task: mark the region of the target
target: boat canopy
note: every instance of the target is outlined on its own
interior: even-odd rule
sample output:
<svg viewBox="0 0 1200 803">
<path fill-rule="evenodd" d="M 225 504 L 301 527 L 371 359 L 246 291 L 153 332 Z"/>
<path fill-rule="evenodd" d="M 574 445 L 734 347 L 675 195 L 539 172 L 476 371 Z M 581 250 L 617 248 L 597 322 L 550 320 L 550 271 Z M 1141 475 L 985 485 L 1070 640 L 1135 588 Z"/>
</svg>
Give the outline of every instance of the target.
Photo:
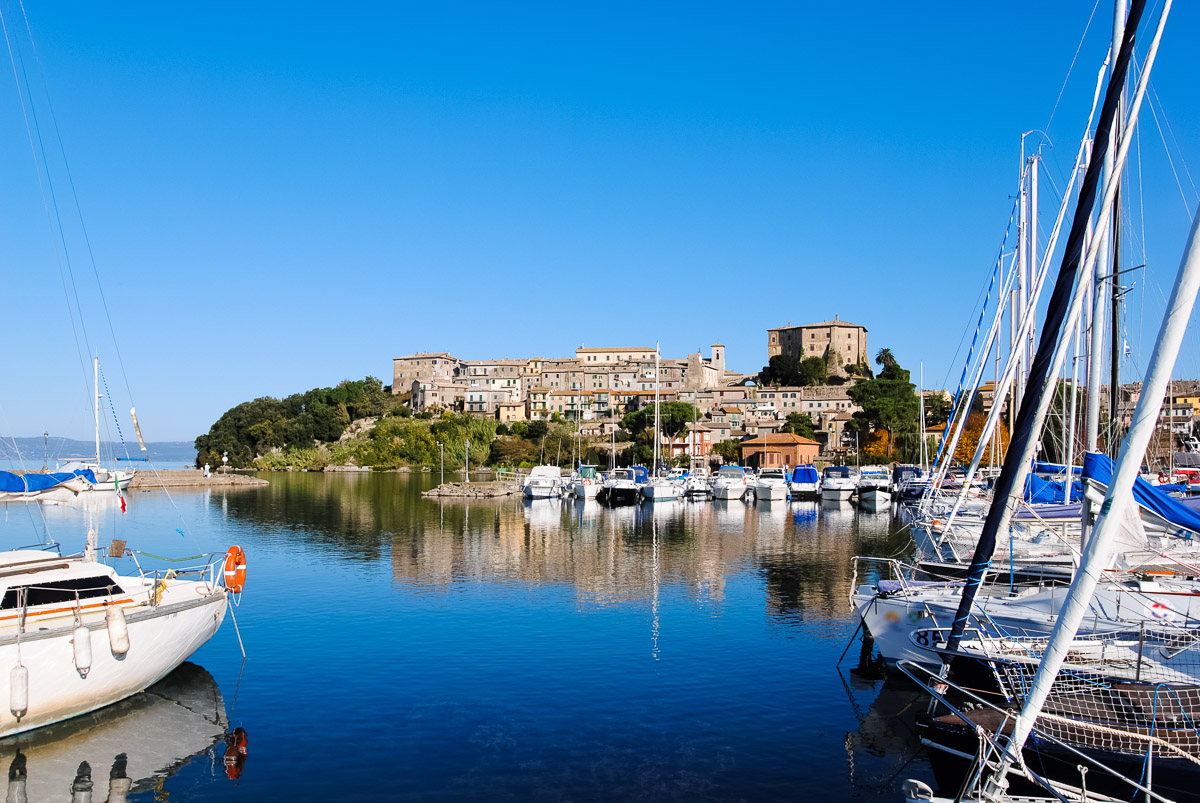
<svg viewBox="0 0 1200 803">
<path fill-rule="evenodd" d="M 533 467 L 530 473 L 530 478 L 536 477 L 557 478 L 561 478 L 561 471 L 560 467 L 543 465 Z"/>
<path fill-rule="evenodd" d="M 818 482 L 818 475 L 814 465 L 799 465 L 793 468 L 791 481 L 795 483 L 810 484 Z"/>
<path fill-rule="evenodd" d="M 745 474 L 745 470 L 740 466 L 730 465 L 726 465 L 719 469 L 716 476 L 723 477 L 742 478 Z"/>
<path fill-rule="evenodd" d="M 77 477 L 81 477 L 91 483 L 98 484 L 94 474 L 90 469 L 67 472 L 37 473 L 18 474 L 13 472 L 0 471 L 0 492 L 21 493 L 49 490 Z"/>
<path fill-rule="evenodd" d="M 849 467 L 843 466 L 829 466 L 824 469 L 823 476 L 827 478 L 833 477 L 842 478 L 847 478 L 851 477 L 851 473 Z"/>
<path fill-rule="evenodd" d="M 1026 479 L 1025 500 L 1034 503 L 1061 503 L 1064 498 L 1064 481 L 1046 479 L 1036 474 L 1029 474 Z M 1082 500 L 1082 489 L 1080 480 L 1074 480 L 1071 484 L 1071 502 Z"/>
<path fill-rule="evenodd" d="M 1200 533 L 1200 515 L 1190 507 L 1182 504 L 1139 476 L 1134 483 L 1133 490 L 1134 498 L 1139 505 L 1157 514 L 1167 521 L 1195 533 Z M 1103 454 L 1089 452 L 1084 458 L 1083 476 L 1107 487 L 1112 481 L 1113 464 L 1110 458 Z"/>
<path fill-rule="evenodd" d="M 894 483 L 898 485 L 908 481 L 921 479 L 922 471 L 920 467 L 913 465 L 897 465 L 893 467 L 892 478 Z"/>
<path fill-rule="evenodd" d="M 1044 474 L 1061 475 L 1065 474 L 1067 470 L 1064 465 L 1055 464 L 1043 462 L 1035 462 L 1033 472 L 1039 474 Z M 1081 466 L 1072 466 L 1072 473 L 1077 476 L 1082 475 L 1083 469 Z"/>
</svg>

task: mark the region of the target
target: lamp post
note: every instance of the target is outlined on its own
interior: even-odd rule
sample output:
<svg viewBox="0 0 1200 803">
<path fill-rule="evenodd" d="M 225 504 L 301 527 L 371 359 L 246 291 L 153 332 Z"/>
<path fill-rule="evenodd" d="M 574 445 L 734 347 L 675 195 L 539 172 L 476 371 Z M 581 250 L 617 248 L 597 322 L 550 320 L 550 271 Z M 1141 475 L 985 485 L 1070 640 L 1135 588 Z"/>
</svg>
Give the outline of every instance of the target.
<svg viewBox="0 0 1200 803">
<path fill-rule="evenodd" d="M 223 462 L 222 471 L 223 473 L 227 473 L 228 453 L 227 451 L 224 451 L 222 457 L 222 464 Z"/>
<path fill-rule="evenodd" d="M 439 485 L 444 484 L 444 444 L 441 442 L 437 442 L 440 452 L 440 474 Z"/>
<path fill-rule="evenodd" d="M 470 443 L 468 439 L 467 441 L 464 441 L 465 446 L 464 463 L 464 477 L 465 483 L 469 484 L 469 451 Z"/>
</svg>

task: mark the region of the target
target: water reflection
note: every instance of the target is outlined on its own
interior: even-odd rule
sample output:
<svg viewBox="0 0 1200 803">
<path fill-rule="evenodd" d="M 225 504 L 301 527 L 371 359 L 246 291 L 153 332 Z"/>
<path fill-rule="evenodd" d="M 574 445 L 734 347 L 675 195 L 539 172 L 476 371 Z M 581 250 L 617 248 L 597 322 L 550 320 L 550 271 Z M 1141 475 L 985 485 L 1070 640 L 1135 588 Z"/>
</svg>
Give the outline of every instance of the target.
<svg viewBox="0 0 1200 803">
<path fill-rule="evenodd" d="M 240 777 L 248 754 L 246 733 L 240 729 L 229 735 L 225 701 L 211 675 L 196 664 L 184 663 L 165 679 L 139 694 L 94 713 L 0 741 L 0 766 L 8 768 L 7 800 L 62 800 L 69 789 L 71 799 L 122 801 L 131 794 L 152 789 L 165 777 L 173 774 L 194 758 L 202 755 L 232 779 Z M 217 757 L 217 746 L 225 742 L 229 762 Z"/>
</svg>

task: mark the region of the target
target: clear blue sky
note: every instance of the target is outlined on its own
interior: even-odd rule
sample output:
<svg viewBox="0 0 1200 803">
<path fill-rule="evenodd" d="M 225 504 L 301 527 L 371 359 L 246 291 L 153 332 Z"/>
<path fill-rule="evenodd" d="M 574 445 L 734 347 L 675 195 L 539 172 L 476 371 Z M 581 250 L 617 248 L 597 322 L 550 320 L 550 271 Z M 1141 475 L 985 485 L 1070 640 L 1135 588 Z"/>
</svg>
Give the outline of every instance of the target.
<svg viewBox="0 0 1200 803">
<path fill-rule="evenodd" d="M 192 439 L 240 400 L 299 391 L 369 374 L 390 382 L 391 358 L 418 350 L 447 350 L 463 358 L 570 355 L 577 346 L 654 344 L 673 357 L 723 341 L 731 368 L 750 372 L 764 365 L 767 327 L 840 317 L 868 327 L 871 351 L 886 346 L 933 387 L 958 381 L 958 350 L 1010 211 L 1022 132 L 1046 127 L 1092 9 L 1091 3 L 841 4 L 400 4 L 26 4 L 39 60 L 33 61 L 18 9 L 0 3 L 24 58 L 51 164 L 89 344 L 101 356 L 125 431 L 130 388 L 148 439 Z M 0 85 L 0 249 L 6 329 L 0 434 L 88 436 L 91 404 L 15 87 L 6 61 Z M 1140 143 L 1145 181 L 1130 228 L 1157 273 L 1130 302 L 1151 323 L 1133 332 L 1143 365 L 1197 196 L 1179 161 L 1200 154 L 1195 55 L 1200 9 L 1178 2 L 1155 71 L 1156 106 L 1172 126 L 1180 195 L 1152 118 Z M 1060 188 L 1082 130 L 1112 14 L 1101 6 L 1052 121 L 1046 172 Z M 54 107 L 121 354 L 118 362 L 53 138 L 45 95 Z M 1195 348 L 1185 351 L 1179 373 L 1200 377 Z M 1048 185 L 1041 218 L 1048 229 L 1055 204 Z"/>
</svg>

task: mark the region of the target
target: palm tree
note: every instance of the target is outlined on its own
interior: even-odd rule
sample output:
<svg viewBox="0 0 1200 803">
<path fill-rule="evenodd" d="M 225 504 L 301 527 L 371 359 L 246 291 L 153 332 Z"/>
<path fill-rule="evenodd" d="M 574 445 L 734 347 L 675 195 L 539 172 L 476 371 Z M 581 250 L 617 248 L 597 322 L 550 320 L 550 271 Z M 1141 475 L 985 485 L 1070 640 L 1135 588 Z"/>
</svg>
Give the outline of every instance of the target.
<svg viewBox="0 0 1200 803">
<path fill-rule="evenodd" d="M 875 357 L 875 362 L 885 369 L 896 364 L 896 360 L 890 348 L 880 348 Z"/>
</svg>

